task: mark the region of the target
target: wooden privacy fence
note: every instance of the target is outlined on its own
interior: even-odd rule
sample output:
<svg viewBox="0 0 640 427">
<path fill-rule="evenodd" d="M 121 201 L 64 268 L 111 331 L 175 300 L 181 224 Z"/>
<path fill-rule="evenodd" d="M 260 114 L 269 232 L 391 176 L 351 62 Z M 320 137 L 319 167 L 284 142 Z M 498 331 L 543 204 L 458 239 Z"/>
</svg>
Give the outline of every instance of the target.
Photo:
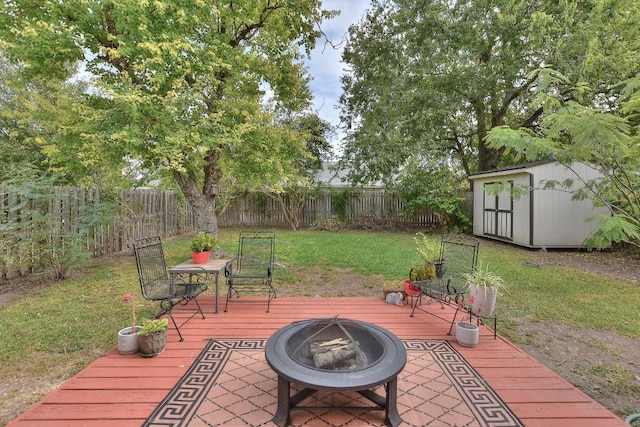
<svg viewBox="0 0 640 427">
<path fill-rule="evenodd" d="M 179 235 L 193 230 L 193 219 L 191 213 L 180 202 L 172 190 L 127 190 L 116 196 L 106 191 L 76 188 L 53 188 L 45 195 L 41 194 L 30 196 L 23 193 L 10 193 L 0 189 L 0 279 L 11 277 L 45 269 L 58 258 L 69 256 L 70 239 L 81 248 L 97 256 L 129 250 L 134 239 L 158 234 L 164 237 Z"/>
<path fill-rule="evenodd" d="M 29 273 L 43 269 L 42 261 L 34 254 L 34 248 L 20 245 L 20 241 L 29 240 L 19 237 L 31 232 L 27 237 L 33 239 L 33 233 L 39 233 L 38 239 L 50 239 L 65 233 L 81 241 L 80 246 L 96 256 L 130 250 L 132 242 L 137 238 L 159 235 L 165 238 L 194 231 L 193 215 L 188 204 L 182 203 L 173 191 L 144 189 L 127 190 L 118 195 L 96 189 L 64 188 L 53 188 L 45 203 L 35 198 L 29 201 L 29 196 L 7 192 L 0 189 L 0 279 Z M 382 188 L 372 190 L 326 191 L 306 201 L 300 224 L 300 228 L 307 228 L 317 220 L 338 216 L 347 223 L 370 222 L 403 228 L 437 228 L 443 219 L 427 208 L 419 215 L 411 217 L 403 216 L 403 205 L 398 195 L 385 192 Z M 236 199 L 218 219 L 220 227 L 263 227 L 286 228 L 290 227 L 279 203 L 264 194 L 250 194 Z M 102 215 L 93 215 L 90 222 L 79 225 L 89 208 L 98 205 L 109 206 Z M 35 214 L 44 220 L 34 225 L 33 218 Z M 26 229 L 28 223 L 32 229 Z M 24 252 L 16 255 L 16 251 Z"/>
<path fill-rule="evenodd" d="M 383 189 L 361 189 L 351 190 L 346 193 L 327 190 L 306 201 L 300 221 L 300 228 L 307 228 L 317 220 L 330 218 L 334 214 L 348 224 L 376 221 L 400 228 L 436 228 L 441 225 L 443 220 L 442 216 L 434 213 L 432 209 L 427 208 L 418 215 L 409 217 L 404 215 L 404 207 L 399 195 L 387 192 Z M 263 194 L 249 194 L 237 199 L 219 218 L 219 223 L 224 226 L 236 227 L 240 226 L 255 227 L 290 227 L 279 202 Z"/>
</svg>

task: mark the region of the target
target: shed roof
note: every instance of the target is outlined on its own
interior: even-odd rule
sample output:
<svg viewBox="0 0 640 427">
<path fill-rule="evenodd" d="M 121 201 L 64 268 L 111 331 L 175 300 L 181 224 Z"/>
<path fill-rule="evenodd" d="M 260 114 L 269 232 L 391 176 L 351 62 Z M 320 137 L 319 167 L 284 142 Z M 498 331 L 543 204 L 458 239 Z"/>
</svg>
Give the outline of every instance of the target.
<svg viewBox="0 0 640 427">
<path fill-rule="evenodd" d="M 485 171 L 475 174 L 469 175 L 468 179 L 473 179 L 483 177 L 493 176 L 500 175 L 504 175 L 510 172 L 523 171 L 537 166 L 556 162 L 556 160 L 550 159 L 546 160 L 542 160 L 503 167 Z"/>
</svg>

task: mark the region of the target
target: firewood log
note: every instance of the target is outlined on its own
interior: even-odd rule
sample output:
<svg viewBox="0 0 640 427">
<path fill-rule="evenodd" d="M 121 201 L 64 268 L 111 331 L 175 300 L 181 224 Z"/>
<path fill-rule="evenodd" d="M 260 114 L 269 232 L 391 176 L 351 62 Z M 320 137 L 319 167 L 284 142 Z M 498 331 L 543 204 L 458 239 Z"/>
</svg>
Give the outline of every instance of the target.
<svg viewBox="0 0 640 427">
<path fill-rule="evenodd" d="M 354 345 L 349 343 L 349 344 L 338 346 L 334 346 L 328 351 L 312 353 L 314 364 L 314 366 L 318 368 L 329 369 L 338 367 L 348 361 L 353 360 L 355 361 L 356 355 L 356 351 Z"/>
</svg>

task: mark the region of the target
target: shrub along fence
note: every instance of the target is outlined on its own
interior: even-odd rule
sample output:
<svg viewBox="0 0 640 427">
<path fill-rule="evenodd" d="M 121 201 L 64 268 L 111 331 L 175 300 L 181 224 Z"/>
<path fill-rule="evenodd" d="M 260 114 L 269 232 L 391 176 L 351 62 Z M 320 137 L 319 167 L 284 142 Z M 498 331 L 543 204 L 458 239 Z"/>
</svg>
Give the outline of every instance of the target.
<svg viewBox="0 0 640 427">
<path fill-rule="evenodd" d="M 54 269 L 59 277 L 65 277 L 69 266 L 84 258 L 129 250 L 133 241 L 138 238 L 153 235 L 167 237 L 182 234 L 193 229 L 192 216 L 172 191 L 138 189 L 125 191 L 117 195 L 110 192 L 92 189 L 55 187 L 46 189 L 30 188 L 24 191 L 14 188 L 11 192 L 0 190 L 0 280 L 34 272 Z"/>
<path fill-rule="evenodd" d="M 36 194 L 32 191 L 4 191 L 0 187 L 0 280 L 55 267 L 60 277 L 65 275 L 65 265 L 85 255 L 97 256 L 130 250 L 132 241 L 139 238 L 158 234 L 164 238 L 194 231 L 193 216 L 189 206 L 169 190 L 134 189 L 115 194 L 102 190 L 54 187 Z M 422 214 L 412 217 L 403 216 L 403 206 L 399 196 L 380 189 L 369 190 L 326 190 L 307 200 L 300 223 L 301 228 L 310 226 L 314 221 L 337 216 L 346 223 L 403 228 L 438 228 L 442 223 L 442 218 L 426 208 Z M 250 194 L 239 198 L 219 216 L 219 225 L 231 227 L 290 227 L 279 203 L 266 195 Z"/>
</svg>

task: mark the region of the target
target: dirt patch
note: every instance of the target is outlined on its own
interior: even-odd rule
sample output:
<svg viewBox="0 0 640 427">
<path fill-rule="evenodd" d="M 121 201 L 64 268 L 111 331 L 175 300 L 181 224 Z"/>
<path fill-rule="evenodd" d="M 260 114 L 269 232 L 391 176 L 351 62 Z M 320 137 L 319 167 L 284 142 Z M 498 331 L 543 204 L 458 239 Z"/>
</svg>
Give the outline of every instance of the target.
<svg viewBox="0 0 640 427">
<path fill-rule="evenodd" d="M 522 349 L 598 402 L 623 418 L 640 410 L 640 340 L 618 335 L 609 331 L 590 329 L 577 330 L 574 326 L 545 322 L 537 323 L 520 323 L 520 332 L 532 338 L 532 344 L 519 344 Z"/>
<path fill-rule="evenodd" d="M 526 344 L 518 344 L 522 349 L 587 394 L 623 418 L 633 412 L 640 412 L 640 340 L 622 336 L 609 331 L 591 330 L 580 330 L 578 335 L 574 326 L 549 322 L 531 323 L 519 322 L 520 333 L 527 337 Z M 535 251 L 514 247 L 513 250 L 527 251 L 526 262 L 538 265 L 559 265 L 574 269 L 628 280 L 640 284 L 640 252 L 631 249 L 604 252 L 560 251 Z M 295 286 L 278 285 L 279 295 L 329 296 L 379 296 L 382 277 L 353 274 L 346 270 L 311 267 L 306 269 L 296 268 L 291 272 L 300 279 Z M 0 380 L 0 425 L 4 425 L 52 390 L 61 382 L 60 374 L 71 371 L 70 367 L 61 366 L 58 373 L 53 372 L 34 378 L 28 373 L 14 373 L 10 377 L 5 375 Z M 31 277 L 26 279 L 13 280 L 0 286 L 0 307 L 21 296 L 42 289 L 44 283 L 53 283 L 45 278 Z M 500 243 L 483 240 L 483 245 L 500 245 Z"/>
<path fill-rule="evenodd" d="M 285 284 L 279 283 L 277 286 L 278 295 L 321 297 L 377 296 L 381 295 L 381 284 L 383 280 L 382 276 L 368 276 L 352 273 L 345 269 L 332 268 L 330 269 L 318 266 L 303 268 L 292 268 L 291 271 L 298 279 L 295 284 Z"/>
</svg>

